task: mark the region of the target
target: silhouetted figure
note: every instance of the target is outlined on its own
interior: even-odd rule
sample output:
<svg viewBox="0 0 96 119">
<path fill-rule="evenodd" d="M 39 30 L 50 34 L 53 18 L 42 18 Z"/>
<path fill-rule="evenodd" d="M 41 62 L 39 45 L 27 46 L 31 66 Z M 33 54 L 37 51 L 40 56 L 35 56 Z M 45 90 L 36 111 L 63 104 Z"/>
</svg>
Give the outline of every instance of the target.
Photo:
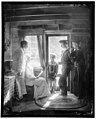
<svg viewBox="0 0 96 119">
<path fill-rule="evenodd" d="M 85 79 L 84 81 L 85 73 L 85 61 L 84 56 L 81 50 L 80 50 L 78 42 L 75 42 L 74 40 L 73 44 L 74 52 L 73 50 L 74 58 L 74 64 L 75 70 L 74 85 L 74 94 L 80 98 L 83 98 L 85 95 Z"/>
<path fill-rule="evenodd" d="M 70 54 L 68 46 L 68 42 L 64 40 L 60 40 L 62 41 L 58 41 L 61 43 L 61 47 L 63 48 L 61 59 L 62 69 L 62 74 L 59 80 L 59 86 L 61 90 L 61 94 L 63 95 L 67 95 L 67 78 L 70 72 L 71 68 L 71 63 Z"/>
</svg>

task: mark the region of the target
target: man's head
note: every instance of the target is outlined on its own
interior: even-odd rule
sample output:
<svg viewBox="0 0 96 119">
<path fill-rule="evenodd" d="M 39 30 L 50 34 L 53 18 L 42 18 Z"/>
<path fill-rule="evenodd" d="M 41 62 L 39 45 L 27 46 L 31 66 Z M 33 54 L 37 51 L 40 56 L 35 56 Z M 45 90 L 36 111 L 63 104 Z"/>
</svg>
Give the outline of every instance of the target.
<svg viewBox="0 0 96 119">
<path fill-rule="evenodd" d="M 66 40 L 60 40 L 59 43 L 60 43 L 62 48 L 68 48 L 68 41 Z"/>
<path fill-rule="evenodd" d="M 74 49 L 78 49 L 79 47 L 80 42 L 72 41 L 72 46 Z"/>
<path fill-rule="evenodd" d="M 21 41 L 21 45 L 20 43 L 21 47 L 22 48 L 27 48 L 28 46 L 28 45 L 27 41 Z"/>
</svg>

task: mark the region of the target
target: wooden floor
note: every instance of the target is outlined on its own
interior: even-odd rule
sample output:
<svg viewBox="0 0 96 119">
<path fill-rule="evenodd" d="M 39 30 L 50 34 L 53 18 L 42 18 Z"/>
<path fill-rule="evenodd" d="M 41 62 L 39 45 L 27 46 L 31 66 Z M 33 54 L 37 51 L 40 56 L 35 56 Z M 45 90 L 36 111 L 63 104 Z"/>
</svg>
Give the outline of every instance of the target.
<svg viewBox="0 0 96 119">
<path fill-rule="evenodd" d="M 28 100 L 20 102 L 15 102 L 15 103 L 12 110 L 14 111 L 12 112 L 22 112 L 27 111 L 42 110 L 46 110 L 50 109 L 48 110 L 52 109 L 55 110 L 53 109 L 58 110 L 77 110 L 75 109 L 80 108 L 86 105 L 86 101 L 84 99 L 80 100 L 73 94 L 72 95 L 69 91 L 68 94 L 68 96 L 63 96 L 59 93 L 61 92 L 57 92 L 55 93 L 50 95 L 50 97 L 48 97 L 37 100 L 28 99 Z"/>
</svg>

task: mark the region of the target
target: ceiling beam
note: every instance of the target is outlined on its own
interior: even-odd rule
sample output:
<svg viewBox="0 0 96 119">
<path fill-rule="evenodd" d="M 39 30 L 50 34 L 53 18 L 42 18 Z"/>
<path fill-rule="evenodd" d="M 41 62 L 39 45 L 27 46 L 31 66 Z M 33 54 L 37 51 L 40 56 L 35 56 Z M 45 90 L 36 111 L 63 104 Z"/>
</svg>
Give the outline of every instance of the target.
<svg viewBox="0 0 96 119">
<path fill-rule="evenodd" d="M 3 3 L 4 8 L 7 8 L 9 10 L 16 10 L 29 9 L 38 9 L 36 8 L 41 9 L 46 9 L 51 8 L 49 9 L 54 8 L 52 9 L 59 8 L 66 8 L 64 9 L 68 8 L 66 9 L 70 8 L 68 9 L 75 8 L 84 8 L 82 9 L 88 8 L 86 4 L 85 6 L 82 2 L 80 6 L 80 3 L 78 6 L 78 2 L 76 6 L 76 4 L 67 4 L 63 2 L 63 4 L 60 2 L 56 3 L 58 4 L 53 3 L 55 4 L 51 3 L 47 4 L 47 3 L 45 4 L 41 3 L 43 4 L 39 4 L 37 1 L 37 4 L 34 4 L 34 1 L 33 3 L 29 3 L 29 5 L 27 1 L 24 5 L 21 1 L 21 3 L 19 2 L 20 3 L 12 2 L 14 3 L 10 2 L 12 3 L 9 2 L 5 2 L 7 3 Z"/>
<path fill-rule="evenodd" d="M 81 28 L 79 27 L 84 28 L 90 28 L 90 24 L 89 20 L 85 20 L 84 18 L 84 20 L 80 19 L 76 20 L 78 19 L 73 20 L 75 19 L 66 20 L 68 19 L 58 19 L 54 20 L 40 20 L 26 21 L 17 21 L 9 23 L 11 24 L 11 27 L 25 26 L 29 26 L 40 25 L 48 25 L 52 24 L 56 25 L 54 24 L 68 25 L 72 25 L 73 27 L 78 28 L 78 27 Z"/>
<path fill-rule="evenodd" d="M 11 17 L 7 17 L 5 18 L 5 22 L 19 21 L 23 21 L 34 20 L 42 20 L 55 19 L 66 19 L 70 20 L 71 19 L 87 19 L 90 17 L 87 15 L 67 15 L 69 14 L 64 15 L 58 14 L 59 15 L 55 15 L 51 14 L 53 15 L 41 15 L 37 16 L 29 15 L 31 16 L 27 15 L 29 16 L 25 15 L 27 16 L 14 17 L 16 16 Z"/>
<path fill-rule="evenodd" d="M 65 7 L 63 6 L 64 7 L 60 6 L 55 7 L 57 6 L 53 7 L 51 6 L 50 8 L 50 6 L 46 8 L 42 7 L 44 8 L 40 7 L 42 8 L 38 8 L 38 7 L 34 9 L 34 7 L 27 9 L 15 9 L 7 10 L 6 8 L 4 12 L 5 16 L 16 16 L 31 15 L 39 15 L 42 14 L 40 15 L 45 14 L 69 14 L 67 13 L 74 14 L 89 14 L 89 9 L 86 7 Z"/>
</svg>

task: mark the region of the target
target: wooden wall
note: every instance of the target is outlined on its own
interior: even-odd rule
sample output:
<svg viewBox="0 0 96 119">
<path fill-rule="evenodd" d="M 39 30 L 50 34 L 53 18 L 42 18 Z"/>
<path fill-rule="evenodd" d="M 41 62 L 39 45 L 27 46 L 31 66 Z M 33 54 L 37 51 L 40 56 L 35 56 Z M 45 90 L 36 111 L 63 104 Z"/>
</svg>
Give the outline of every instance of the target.
<svg viewBox="0 0 96 119">
<path fill-rule="evenodd" d="M 90 1 L 89 4 L 67 4 L 26 4 L 20 3 L 22 4 L 14 4 L 6 3 L 8 4 L 3 4 L 4 14 L 4 22 L 11 25 L 11 38 L 13 43 L 12 48 L 13 49 L 12 51 L 17 48 L 18 48 L 19 39 L 23 39 L 21 38 L 25 36 L 23 35 L 38 34 L 43 34 L 47 31 L 66 31 L 70 32 L 71 36 L 71 38 L 70 40 L 74 39 L 77 40 L 81 40 L 82 42 L 82 50 L 84 51 L 85 57 L 86 59 L 86 49 L 90 48 L 89 47 L 89 40 L 91 40 L 90 32 L 91 30 L 91 21 L 90 16 L 91 10 L 90 6 L 91 5 Z M 6 28 L 5 29 L 5 35 L 6 33 L 9 38 L 8 30 L 10 29 Z"/>
</svg>

